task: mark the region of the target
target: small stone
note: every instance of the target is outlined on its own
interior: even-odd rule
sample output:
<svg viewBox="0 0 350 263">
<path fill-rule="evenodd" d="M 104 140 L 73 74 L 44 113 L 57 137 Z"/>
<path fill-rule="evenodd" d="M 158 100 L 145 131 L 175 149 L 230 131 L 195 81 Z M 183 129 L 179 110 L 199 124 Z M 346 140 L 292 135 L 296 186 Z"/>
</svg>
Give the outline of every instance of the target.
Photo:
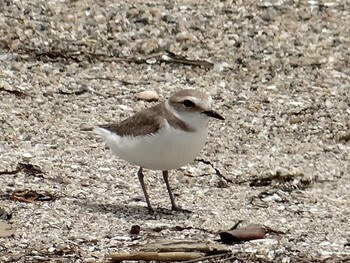
<svg viewBox="0 0 350 263">
<path fill-rule="evenodd" d="M 140 232 L 140 226 L 138 225 L 132 225 L 129 233 L 134 235 L 138 235 Z"/>
<path fill-rule="evenodd" d="M 132 9 L 129 9 L 127 13 L 127 17 L 130 18 L 138 16 L 140 12 L 139 11 L 139 10 L 135 8 L 130 8 Z"/>
<path fill-rule="evenodd" d="M 111 169 L 108 167 L 101 167 L 97 170 L 104 172 L 109 172 Z"/>
<path fill-rule="evenodd" d="M 153 39 L 149 39 L 149 40 L 144 41 L 141 46 L 140 45 L 139 52 L 142 54 L 150 54 L 158 49 L 158 45 L 157 41 Z"/>
<path fill-rule="evenodd" d="M 86 187 L 90 186 L 90 182 L 88 180 L 84 180 L 80 182 L 81 186 Z"/>
<path fill-rule="evenodd" d="M 33 156 L 31 153 L 27 152 L 26 152 L 22 154 L 22 157 L 28 159 L 32 158 Z"/>
<path fill-rule="evenodd" d="M 276 85 L 270 85 L 265 88 L 268 90 L 277 90 L 277 89 Z"/>
<path fill-rule="evenodd" d="M 8 59 L 9 55 L 6 53 L 1 53 L 0 56 L 0 61 L 4 61 Z"/>
<path fill-rule="evenodd" d="M 12 227 L 12 224 L 10 224 L 0 221 L 0 238 L 7 237 L 9 237 L 13 235 L 15 231 L 15 228 Z"/>
<path fill-rule="evenodd" d="M 180 42 L 188 42 L 193 43 L 198 41 L 195 35 L 194 35 L 187 31 L 183 31 L 177 34 L 176 35 L 176 39 Z"/>
<path fill-rule="evenodd" d="M 144 201 L 144 197 L 139 195 L 137 195 L 133 197 L 132 200 L 136 202 Z"/>
<path fill-rule="evenodd" d="M 135 95 L 138 100 L 143 100 L 148 102 L 157 101 L 159 100 L 159 95 L 154 91 L 144 91 L 140 92 Z"/>
<path fill-rule="evenodd" d="M 275 251 L 272 250 L 268 252 L 267 257 L 266 257 L 269 262 L 270 260 L 270 262 L 274 260 L 276 256 Z"/>
<path fill-rule="evenodd" d="M 78 165 L 74 164 L 70 166 L 72 167 L 71 168 L 75 170 L 79 169 L 81 167 Z"/>
<path fill-rule="evenodd" d="M 147 59 L 146 62 L 148 64 L 154 64 L 158 61 L 154 58 L 149 58 L 151 59 Z"/>
<path fill-rule="evenodd" d="M 230 68 L 230 66 L 227 62 L 223 62 L 221 63 L 215 63 L 214 66 L 214 70 L 218 71 L 222 71 L 226 69 L 226 68 Z"/>
</svg>

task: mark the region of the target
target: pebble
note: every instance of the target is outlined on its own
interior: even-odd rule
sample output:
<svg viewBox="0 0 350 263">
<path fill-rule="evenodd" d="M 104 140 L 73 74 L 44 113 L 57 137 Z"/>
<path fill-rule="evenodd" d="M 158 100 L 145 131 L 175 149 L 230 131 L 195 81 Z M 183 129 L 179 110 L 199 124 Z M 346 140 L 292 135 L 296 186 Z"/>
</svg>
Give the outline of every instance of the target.
<svg viewBox="0 0 350 263">
<path fill-rule="evenodd" d="M 23 153 L 22 152 L 22 157 L 24 158 L 28 158 L 27 159 L 34 157 L 33 156 L 31 153 L 27 152 Z"/>
<path fill-rule="evenodd" d="M 140 92 L 135 95 L 138 100 L 143 100 L 148 102 L 157 101 L 159 100 L 159 96 L 155 91 L 147 90 L 149 91 L 144 91 Z"/>
</svg>

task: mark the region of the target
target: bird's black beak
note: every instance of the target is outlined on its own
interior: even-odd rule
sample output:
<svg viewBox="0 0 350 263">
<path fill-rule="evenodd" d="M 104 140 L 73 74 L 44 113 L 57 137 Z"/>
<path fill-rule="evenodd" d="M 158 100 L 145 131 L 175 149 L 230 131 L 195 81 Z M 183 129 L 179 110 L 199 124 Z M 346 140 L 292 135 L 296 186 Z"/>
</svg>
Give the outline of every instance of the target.
<svg viewBox="0 0 350 263">
<path fill-rule="evenodd" d="M 210 117 L 212 117 L 220 120 L 224 120 L 224 117 L 222 116 L 218 113 L 214 111 L 210 110 L 206 111 L 203 111 L 202 113 Z"/>
</svg>

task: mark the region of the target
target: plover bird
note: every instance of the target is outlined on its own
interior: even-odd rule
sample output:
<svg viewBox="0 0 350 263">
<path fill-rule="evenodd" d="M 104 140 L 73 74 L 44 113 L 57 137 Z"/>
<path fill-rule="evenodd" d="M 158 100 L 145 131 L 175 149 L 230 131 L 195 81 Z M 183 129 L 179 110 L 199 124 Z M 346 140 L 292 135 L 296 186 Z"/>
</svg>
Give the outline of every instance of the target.
<svg viewBox="0 0 350 263">
<path fill-rule="evenodd" d="M 95 128 L 95 132 L 105 138 L 107 146 L 120 158 L 123 159 L 133 165 L 139 166 L 138 177 L 150 212 L 154 211 L 151 205 L 144 181 L 143 168 L 153 170 L 161 170 L 171 202 L 172 210 L 184 210 L 177 206 L 169 184 L 168 175 L 170 170 L 179 168 L 194 160 L 204 146 L 208 133 L 207 124 L 210 117 L 221 120 L 225 120 L 221 115 L 211 109 L 213 100 L 210 96 L 202 92 L 190 89 L 186 89 L 175 93 L 167 100 L 159 104 L 141 111 L 119 123 L 114 123 L 100 126 Z"/>
</svg>

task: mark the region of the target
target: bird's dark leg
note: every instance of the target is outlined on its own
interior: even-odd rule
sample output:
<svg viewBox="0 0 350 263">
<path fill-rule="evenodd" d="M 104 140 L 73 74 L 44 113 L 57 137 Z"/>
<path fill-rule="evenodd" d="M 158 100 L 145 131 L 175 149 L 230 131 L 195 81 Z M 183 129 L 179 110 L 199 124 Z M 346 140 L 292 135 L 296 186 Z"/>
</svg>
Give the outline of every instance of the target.
<svg viewBox="0 0 350 263">
<path fill-rule="evenodd" d="M 168 178 L 168 171 L 164 171 L 162 172 L 163 174 L 163 178 L 165 182 L 167 190 L 168 191 L 172 206 L 172 210 L 178 211 L 189 212 L 191 211 L 184 209 L 183 209 L 179 207 L 176 205 L 174 197 L 172 193 L 172 190 L 171 190 Z"/>
<path fill-rule="evenodd" d="M 168 178 L 168 171 L 164 171 L 162 172 L 163 174 L 163 178 L 165 182 L 166 186 L 171 202 L 172 206 L 172 210 L 177 210 L 177 207 L 175 202 L 174 197 L 171 190 Z"/>
<path fill-rule="evenodd" d="M 141 166 L 138 172 L 138 178 L 139 180 L 144 194 L 148 208 L 150 213 L 153 213 L 154 211 L 150 203 L 149 198 L 144 182 L 144 179 L 143 170 Z"/>
</svg>

